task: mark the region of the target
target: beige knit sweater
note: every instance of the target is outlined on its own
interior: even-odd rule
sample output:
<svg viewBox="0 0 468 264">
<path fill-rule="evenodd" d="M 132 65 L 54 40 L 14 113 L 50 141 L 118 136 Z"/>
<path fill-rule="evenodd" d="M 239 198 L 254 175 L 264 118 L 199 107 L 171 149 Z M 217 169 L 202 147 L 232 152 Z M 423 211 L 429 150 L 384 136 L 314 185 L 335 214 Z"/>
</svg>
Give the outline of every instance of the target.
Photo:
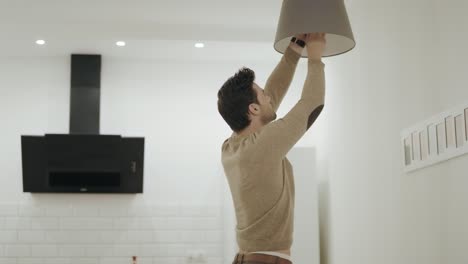
<svg viewBox="0 0 468 264">
<path fill-rule="evenodd" d="M 271 251 L 287 249 L 291 247 L 293 239 L 294 206 L 295 198 L 294 180 L 292 166 L 285 156 L 298 140 L 302 137 L 318 116 L 323 108 L 325 91 L 324 64 L 320 61 L 315 61 L 308 59 L 308 71 L 300 100 L 284 117 L 268 124 L 255 133 L 245 136 L 240 136 L 235 133 L 222 144 L 222 163 L 230 187 L 235 209 L 237 221 L 236 229 L 238 246 L 243 251 Z M 289 47 L 265 84 L 265 93 L 272 98 L 271 102 L 276 112 L 290 85 L 300 56 Z"/>
</svg>

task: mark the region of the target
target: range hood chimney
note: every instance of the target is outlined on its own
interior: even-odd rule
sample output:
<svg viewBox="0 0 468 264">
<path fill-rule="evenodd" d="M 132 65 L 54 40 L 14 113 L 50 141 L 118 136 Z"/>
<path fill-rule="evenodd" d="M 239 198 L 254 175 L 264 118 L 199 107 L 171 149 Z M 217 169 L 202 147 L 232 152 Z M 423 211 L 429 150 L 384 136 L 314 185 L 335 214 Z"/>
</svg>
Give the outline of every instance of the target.
<svg viewBox="0 0 468 264">
<path fill-rule="evenodd" d="M 71 57 L 71 82 L 70 105 L 70 134 L 99 134 L 100 108 L 100 93 L 101 59 L 101 55 L 81 55 L 73 54 Z"/>
<path fill-rule="evenodd" d="M 47 134 L 43 136 L 21 136 L 23 179 L 23 192 L 67 192 L 120 193 L 143 193 L 144 137 L 122 137 L 118 135 L 101 135 L 99 130 L 100 112 L 101 55 L 84 55 L 72 54 L 71 59 L 70 123 L 69 134 Z"/>
</svg>

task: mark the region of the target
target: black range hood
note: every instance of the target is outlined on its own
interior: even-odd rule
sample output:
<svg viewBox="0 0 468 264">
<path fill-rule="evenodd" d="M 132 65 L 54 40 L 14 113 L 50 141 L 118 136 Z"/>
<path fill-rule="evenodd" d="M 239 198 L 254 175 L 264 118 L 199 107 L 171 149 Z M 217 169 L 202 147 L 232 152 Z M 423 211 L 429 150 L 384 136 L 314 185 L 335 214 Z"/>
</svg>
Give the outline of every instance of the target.
<svg viewBox="0 0 468 264">
<path fill-rule="evenodd" d="M 100 93 L 101 55 L 84 55 L 72 54 L 71 61 L 70 134 L 47 134 L 43 136 L 21 136 L 22 152 L 23 186 L 23 192 L 82 192 L 105 193 L 143 193 L 143 183 L 144 138 L 125 138 L 118 135 L 99 135 Z"/>
</svg>

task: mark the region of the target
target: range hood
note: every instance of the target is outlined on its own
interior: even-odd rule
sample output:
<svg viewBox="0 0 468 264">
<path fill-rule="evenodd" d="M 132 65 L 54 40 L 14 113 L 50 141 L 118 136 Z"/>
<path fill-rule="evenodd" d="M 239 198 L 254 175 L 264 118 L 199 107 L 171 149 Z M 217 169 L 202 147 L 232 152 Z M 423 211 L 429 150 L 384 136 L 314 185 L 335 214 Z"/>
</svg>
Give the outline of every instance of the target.
<svg viewBox="0 0 468 264">
<path fill-rule="evenodd" d="M 99 135 L 100 103 L 101 55 L 90 55 L 72 54 L 71 59 L 70 126 L 69 134 L 46 134 L 42 136 L 21 136 L 22 152 L 23 186 L 23 192 L 82 192 L 105 193 L 143 193 L 143 183 L 144 137 L 123 137 L 119 135 Z"/>
</svg>

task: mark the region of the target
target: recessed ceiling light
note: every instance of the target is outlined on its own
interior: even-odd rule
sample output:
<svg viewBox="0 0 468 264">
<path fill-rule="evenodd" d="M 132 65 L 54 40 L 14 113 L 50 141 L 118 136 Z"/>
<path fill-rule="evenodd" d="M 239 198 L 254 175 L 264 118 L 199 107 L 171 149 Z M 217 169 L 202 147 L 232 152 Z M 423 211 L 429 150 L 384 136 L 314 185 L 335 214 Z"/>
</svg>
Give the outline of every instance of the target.
<svg viewBox="0 0 468 264">
<path fill-rule="evenodd" d="M 195 46 L 197 48 L 204 48 L 205 44 L 204 46 L 204 43 L 196 43 Z"/>
<path fill-rule="evenodd" d="M 123 41 L 117 41 L 116 44 L 117 46 L 122 47 L 126 45 L 127 44 Z"/>
<path fill-rule="evenodd" d="M 44 45 L 46 43 L 45 40 L 36 40 L 36 44 L 39 45 Z"/>
</svg>

